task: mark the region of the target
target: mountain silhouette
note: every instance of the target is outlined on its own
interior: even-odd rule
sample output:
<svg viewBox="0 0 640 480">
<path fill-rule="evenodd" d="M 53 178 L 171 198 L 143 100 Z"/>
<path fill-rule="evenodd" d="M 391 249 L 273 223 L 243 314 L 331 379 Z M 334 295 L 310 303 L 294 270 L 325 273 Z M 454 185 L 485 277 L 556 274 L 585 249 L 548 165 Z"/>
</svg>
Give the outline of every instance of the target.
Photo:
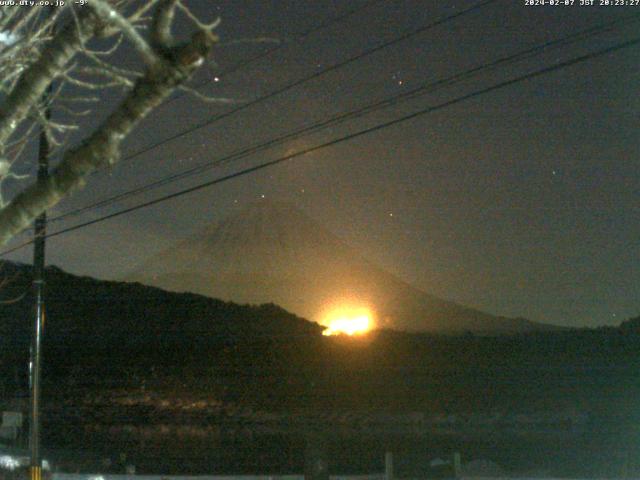
<svg viewBox="0 0 640 480">
<path fill-rule="evenodd" d="M 290 204 L 262 200 L 253 204 L 150 258 L 136 269 L 127 279 L 177 292 L 191 292 L 240 303 L 275 303 L 296 314 L 321 323 L 328 307 L 344 305 L 367 308 L 372 311 L 379 327 L 415 332 L 473 333 L 511 333 L 552 328 L 551 326 L 520 319 L 499 317 L 435 297 L 412 286 L 365 259 L 352 248 Z"/>
</svg>

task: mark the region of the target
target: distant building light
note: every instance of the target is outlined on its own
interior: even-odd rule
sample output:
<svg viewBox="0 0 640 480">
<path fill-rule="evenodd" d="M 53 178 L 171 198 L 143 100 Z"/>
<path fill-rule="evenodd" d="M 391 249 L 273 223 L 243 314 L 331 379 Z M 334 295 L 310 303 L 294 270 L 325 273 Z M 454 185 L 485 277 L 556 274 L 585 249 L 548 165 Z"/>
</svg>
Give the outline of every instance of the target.
<svg viewBox="0 0 640 480">
<path fill-rule="evenodd" d="M 21 467 L 29 466 L 30 462 L 30 458 L 26 456 L 15 457 L 10 455 L 0 455 L 0 468 L 10 470 L 14 470 Z M 42 466 L 43 470 L 50 471 L 51 469 L 50 464 L 47 460 L 43 459 L 42 462 Z M 105 480 L 102 477 L 101 480 Z"/>
<path fill-rule="evenodd" d="M 0 467 L 6 468 L 12 470 L 13 470 L 21 466 L 21 464 L 19 460 L 11 456 L 7 455 L 3 455 L 1 456 L 0 457 Z"/>
</svg>

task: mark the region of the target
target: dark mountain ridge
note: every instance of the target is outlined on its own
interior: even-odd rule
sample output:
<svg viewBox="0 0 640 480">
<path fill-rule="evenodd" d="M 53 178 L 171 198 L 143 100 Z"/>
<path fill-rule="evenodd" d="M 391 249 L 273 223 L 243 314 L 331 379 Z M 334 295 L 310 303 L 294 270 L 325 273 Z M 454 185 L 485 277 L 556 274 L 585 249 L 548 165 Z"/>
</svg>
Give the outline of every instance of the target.
<svg viewBox="0 0 640 480">
<path fill-rule="evenodd" d="M 114 356 L 121 351 L 129 355 L 137 349 L 159 352 L 168 348 L 171 354 L 172 345 L 188 346 L 205 345 L 235 338 L 286 335 L 321 335 L 322 327 L 291 314 L 274 304 L 256 305 L 240 305 L 189 293 L 179 294 L 140 284 L 106 281 L 69 274 L 56 267 L 48 267 L 46 271 L 46 348 L 64 351 L 78 349 L 87 352 L 99 350 L 110 351 Z M 24 354 L 28 348 L 32 322 L 31 266 L 5 262 L 0 273 L 7 280 L 0 293 L 0 347 L 3 355 Z"/>
</svg>

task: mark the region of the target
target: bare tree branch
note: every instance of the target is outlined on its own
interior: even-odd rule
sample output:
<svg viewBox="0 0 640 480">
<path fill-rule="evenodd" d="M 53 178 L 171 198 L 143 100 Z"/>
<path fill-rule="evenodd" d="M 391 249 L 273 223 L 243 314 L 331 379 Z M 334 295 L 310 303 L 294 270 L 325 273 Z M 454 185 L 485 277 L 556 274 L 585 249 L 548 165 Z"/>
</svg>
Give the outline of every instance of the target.
<svg viewBox="0 0 640 480">
<path fill-rule="evenodd" d="M 87 175 L 100 168 L 118 163 L 122 142 L 143 119 L 178 87 L 184 83 L 205 61 L 217 39 L 212 30 L 217 23 L 207 25 L 195 20 L 198 30 L 187 43 L 173 46 L 170 31 L 174 8 L 181 4 L 172 0 L 163 0 L 155 12 L 150 37 L 157 45 L 153 49 L 124 16 L 102 0 L 93 0 L 91 4 L 99 16 L 108 15 L 107 21 L 120 30 L 134 45 L 147 64 L 146 70 L 118 106 L 95 131 L 78 146 L 64 153 L 61 162 L 46 181 L 33 184 L 14 197 L 4 209 L 0 210 L 0 244 L 4 244 L 16 234 L 28 227 L 39 214 L 56 204 L 69 193 L 84 186 Z M 42 52 L 58 53 L 55 59 L 39 58 L 28 71 L 29 89 L 23 89 L 23 95 L 28 97 L 28 101 L 14 95 L 19 86 L 11 92 L 12 103 L 2 105 L 2 115 L 0 119 L 0 144 L 4 144 L 12 132 L 11 123 L 24 119 L 31 108 L 35 108 L 48 83 L 59 74 L 72 82 L 83 83 L 64 70 L 74 54 L 99 26 L 98 15 L 87 15 L 79 18 L 81 31 L 74 27 L 61 31 Z M 49 121 L 48 130 L 66 129 L 70 126 Z M 117 69 L 105 69 L 106 76 L 122 76 Z M 96 84 L 88 81 L 86 86 Z M 190 12 L 189 18 L 196 19 Z"/>
<path fill-rule="evenodd" d="M 207 95 L 200 92 L 194 88 L 184 85 L 180 85 L 179 89 L 193 96 L 202 101 L 207 103 L 226 104 L 236 104 L 240 102 L 238 99 L 225 97 L 216 97 Z"/>
<path fill-rule="evenodd" d="M 106 1 L 100 0 L 91 0 L 90 5 L 102 19 L 118 28 L 130 41 L 136 49 L 146 64 L 150 67 L 155 66 L 158 61 L 158 57 L 155 52 L 144 38 L 140 34 L 131 22 L 122 15 Z"/>
<path fill-rule="evenodd" d="M 53 79 L 63 71 L 65 67 L 81 48 L 84 41 L 93 34 L 97 24 L 97 18 L 87 12 L 82 15 L 82 21 L 79 29 L 70 22 L 62 29 L 43 50 L 37 62 L 32 65 L 22 74 L 18 83 L 4 101 L 0 108 L 0 149 L 4 145 L 32 108 L 39 103 L 45 91 Z"/>
<path fill-rule="evenodd" d="M 175 13 L 175 10 L 178 0 L 162 0 L 158 8 L 157 14 L 154 17 L 152 27 L 151 44 L 156 51 L 160 52 L 165 48 L 173 44 L 173 39 L 171 29 Z"/>
</svg>

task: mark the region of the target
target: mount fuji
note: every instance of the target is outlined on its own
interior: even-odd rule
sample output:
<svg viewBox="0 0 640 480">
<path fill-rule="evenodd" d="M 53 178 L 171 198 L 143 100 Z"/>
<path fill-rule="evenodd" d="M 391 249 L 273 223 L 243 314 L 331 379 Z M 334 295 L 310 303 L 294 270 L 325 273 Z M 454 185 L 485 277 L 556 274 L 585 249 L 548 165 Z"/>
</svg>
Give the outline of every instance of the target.
<svg viewBox="0 0 640 480">
<path fill-rule="evenodd" d="M 352 248 L 290 204 L 260 201 L 161 252 L 145 261 L 126 279 L 172 291 L 196 293 L 239 303 L 275 303 L 300 316 L 322 323 L 322 316 L 329 306 L 346 302 L 352 305 L 367 306 L 374 314 L 378 327 L 413 332 L 454 333 L 470 332 L 491 334 L 553 329 L 553 326 L 516 318 L 499 317 L 435 297 L 412 286 L 363 258 Z"/>
</svg>

